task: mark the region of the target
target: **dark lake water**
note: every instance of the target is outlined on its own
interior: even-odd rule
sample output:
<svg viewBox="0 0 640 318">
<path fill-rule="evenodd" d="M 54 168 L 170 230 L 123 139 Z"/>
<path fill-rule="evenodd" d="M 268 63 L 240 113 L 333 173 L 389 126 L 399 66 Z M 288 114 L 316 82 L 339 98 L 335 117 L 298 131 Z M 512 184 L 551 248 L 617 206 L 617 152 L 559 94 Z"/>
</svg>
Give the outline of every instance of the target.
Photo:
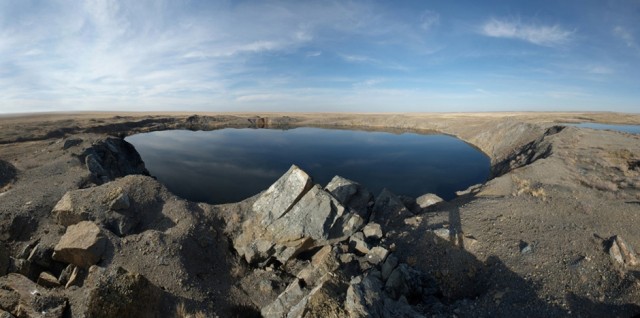
<svg viewBox="0 0 640 318">
<path fill-rule="evenodd" d="M 390 133 L 310 128 L 297 128 L 288 130 L 260 129 L 224 129 L 212 131 L 190 131 L 178 130 L 154 132 L 127 137 L 127 141 L 133 144 L 142 157 L 148 170 L 174 193 L 188 200 L 217 204 L 241 201 L 266 189 L 294 164 L 306 171 L 315 182 L 325 186 L 336 174 L 360 183 L 376 195 L 385 187 L 396 194 L 416 197 L 426 193 L 434 193 L 447 200 L 455 197 L 455 191 L 463 190 L 472 185 L 485 182 L 489 174 L 490 162 L 486 155 L 459 139 L 447 135 L 394 134 Z"/>
<path fill-rule="evenodd" d="M 588 128 L 602 130 L 610 130 L 623 132 L 635 134 L 640 134 L 640 125 L 613 125 L 609 124 L 589 123 L 582 123 L 578 124 L 565 124 L 567 125 L 585 128 Z"/>
</svg>

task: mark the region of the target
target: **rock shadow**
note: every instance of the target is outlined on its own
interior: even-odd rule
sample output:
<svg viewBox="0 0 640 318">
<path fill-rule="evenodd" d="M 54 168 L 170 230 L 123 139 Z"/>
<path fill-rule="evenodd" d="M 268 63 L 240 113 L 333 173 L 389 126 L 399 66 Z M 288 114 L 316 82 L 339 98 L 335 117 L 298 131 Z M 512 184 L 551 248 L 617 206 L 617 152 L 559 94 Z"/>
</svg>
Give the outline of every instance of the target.
<svg viewBox="0 0 640 318">
<path fill-rule="evenodd" d="M 570 293 L 565 297 L 571 309 L 571 314 L 580 317 L 618 317 L 622 318 L 631 317 L 640 317 L 640 306 L 633 304 L 626 304 L 618 305 L 602 303 L 597 303 L 587 298 L 581 297 L 572 293 Z"/>
<path fill-rule="evenodd" d="M 424 231 L 416 230 L 409 234 L 393 240 L 397 247 L 395 253 L 401 261 L 405 261 L 415 268 L 430 274 L 435 278 L 442 294 L 442 300 L 450 309 L 462 316 L 485 317 L 552 317 L 565 316 L 569 313 L 563 308 L 548 303 L 538 295 L 539 288 L 536 283 L 525 279 L 509 269 L 497 256 L 489 256 L 485 261 L 481 261 L 472 254 L 451 241 L 444 239 L 425 229 Z"/>
<path fill-rule="evenodd" d="M 4 192 L 15 180 L 17 176 L 17 169 L 10 163 L 4 160 L 0 160 L 0 192 Z"/>
<path fill-rule="evenodd" d="M 460 207 L 474 200 L 474 195 L 470 194 L 450 202 L 443 203 L 440 208 L 448 213 L 448 236 L 436 234 L 433 229 L 443 228 L 445 224 L 427 224 L 426 220 L 416 227 L 408 226 L 398 229 L 396 234 L 390 237 L 396 248 L 395 254 L 402 262 L 406 262 L 415 268 L 430 274 L 435 278 L 442 294 L 443 303 L 458 316 L 481 317 L 554 317 L 575 315 L 581 317 L 631 317 L 640 314 L 640 307 L 634 304 L 616 304 L 599 302 L 570 293 L 558 296 L 564 299 L 564 306 L 549 301 L 542 293 L 543 286 L 537 281 L 513 272 L 498 256 L 490 255 L 483 261 L 469 251 L 478 242 L 465 236 L 460 214 Z M 633 277 L 628 281 L 637 281 L 640 277 L 640 272 L 629 272 L 627 277 Z"/>
<path fill-rule="evenodd" d="M 187 274 L 184 285 L 199 291 L 206 295 L 203 301 L 183 300 L 188 306 L 197 310 L 211 313 L 215 312 L 222 317 L 241 317 L 236 314 L 238 306 L 243 307 L 244 305 L 231 302 L 229 298 L 238 289 L 232 290 L 234 285 L 239 280 L 232 275 L 241 265 L 234 262 L 235 258 L 230 255 L 231 247 L 222 227 L 222 220 L 208 219 L 201 207 L 197 203 L 189 202 L 189 209 L 197 220 L 207 220 L 198 223 L 183 240 L 179 256 Z"/>
<path fill-rule="evenodd" d="M 457 246 L 462 249 L 464 249 L 464 239 L 460 214 L 460 210 L 458 206 L 449 209 L 449 241 L 453 244 Z"/>
</svg>

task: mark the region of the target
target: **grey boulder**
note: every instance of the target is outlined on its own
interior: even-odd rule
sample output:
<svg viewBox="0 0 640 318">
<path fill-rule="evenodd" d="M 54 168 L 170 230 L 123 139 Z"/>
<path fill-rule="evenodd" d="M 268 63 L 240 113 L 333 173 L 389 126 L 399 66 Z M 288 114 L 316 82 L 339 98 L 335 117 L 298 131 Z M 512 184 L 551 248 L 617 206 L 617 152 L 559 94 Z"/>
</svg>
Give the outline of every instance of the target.
<svg viewBox="0 0 640 318">
<path fill-rule="evenodd" d="M 292 166 L 287 172 L 256 200 L 246 220 L 242 225 L 239 233 L 234 236 L 233 241 L 234 248 L 251 264 L 259 263 L 274 258 L 283 263 L 300 253 L 307 250 L 341 241 L 346 239 L 361 228 L 365 222 L 366 218 L 341 204 L 334 196 L 317 185 L 309 187 L 311 180 L 307 174 L 296 166 Z"/>
</svg>

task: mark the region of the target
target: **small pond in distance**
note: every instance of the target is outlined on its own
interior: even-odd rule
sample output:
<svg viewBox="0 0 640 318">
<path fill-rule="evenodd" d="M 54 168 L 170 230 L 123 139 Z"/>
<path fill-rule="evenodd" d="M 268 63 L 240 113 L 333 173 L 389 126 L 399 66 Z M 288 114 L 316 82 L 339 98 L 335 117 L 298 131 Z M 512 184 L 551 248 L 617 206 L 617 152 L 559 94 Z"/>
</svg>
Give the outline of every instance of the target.
<svg viewBox="0 0 640 318">
<path fill-rule="evenodd" d="M 171 130 L 134 135 L 126 138 L 137 149 L 151 174 L 168 187 L 170 191 L 188 200 L 215 204 L 241 201 L 266 189 L 294 164 L 309 173 L 315 182 L 325 186 L 336 174 L 364 185 L 376 196 L 385 187 L 396 194 L 416 197 L 426 193 L 434 193 L 447 200 L 455 197 L 455 191 L 463 190 L 472 185 L 485 182 L 490 173 L 490 160 L 485 154 L 459 139 L 444 135 L 423 135 L 411 133 L 395 134 L 390 133 L 312 128 L 299 128 L 284 130 L 247 128 L 204 131 Z"/>
<path fill-rule="evenodd" d="M 614 125 L 610 124 L 588 123 L 580 123 L 578 124 L 566 124 L 564 125 L 586 128 L 601 130 L 608 130 L 617 131 L 635 134 L 640 134 L 640 125 Z"/>
</svg>

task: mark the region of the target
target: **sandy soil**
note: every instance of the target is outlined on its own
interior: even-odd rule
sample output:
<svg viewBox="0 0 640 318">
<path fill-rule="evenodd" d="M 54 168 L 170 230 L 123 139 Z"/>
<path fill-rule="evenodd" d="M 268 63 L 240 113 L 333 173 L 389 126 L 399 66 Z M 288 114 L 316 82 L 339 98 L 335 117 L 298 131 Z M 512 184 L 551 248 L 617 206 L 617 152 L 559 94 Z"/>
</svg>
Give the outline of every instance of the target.
<svg viewBox="0 0 640 318">
<path fill-rule="evenodd" d="M 485 184 L 463 193 L 455 200 L 439 204 L 419 213 L 389 236 L 400 259 L 437 277 L 449 301 L 447 314 L 465 317 L 563 316 L 570 315 L 589 317 L 630 317 L 640 314 L 640 268 L 619 263 L 608 254 L 613 236 L 623 237 L 629 247 L 640 248 L 640 135 L 557 126 L 561 123 L 594 122 L 621 124 L 640 124 L 640 115 L 610 113 L 348 114 L 222 113 L 117 113 L 58 113 L 0 116 L 0 227 L 3 246 L 15 259 L 26 246 L 37 240 L 55 242 L 65 230 L 52 219 L 51 210 L 67 191 L 96 186 L 80 157 L 85 150 L 108 136 L 122 137 L 140 132 L 170 129 L 216 129 L 224 127 L 280 127 L 313 126 L 344 128 L 355 127 L 386 131 L 439 132 L 453 135 L 477 147 L 492 159 L 492 179 Z M 184 201 L 163 190 L 148 189 L 164 202 L 163 215 L 172 217 L 175 224 L 152 227 L 129 236 L 112 238 L 114 245 L 108 266 L 120 266 L 142 274 L 168 294 L 164 309 L 173 312 L 180 302 L 211 315 L 230 316 L 256 311 L 256 303 L 264 300 L 252 300 L 246 280 L 252 270 L 234 255 L 223 233 L 222 220 L 243 205 L 212 206 Z M 70 300 L 71 315 L 81 307 L 82 289 L 62 291 Z M 261 297 L 274 298 L 280 286 Z M 81 140 L 78 144 L 64 148 L 69 139 Z M 118 179 L 126 186 L 135 180 Z"/>
</svg>

